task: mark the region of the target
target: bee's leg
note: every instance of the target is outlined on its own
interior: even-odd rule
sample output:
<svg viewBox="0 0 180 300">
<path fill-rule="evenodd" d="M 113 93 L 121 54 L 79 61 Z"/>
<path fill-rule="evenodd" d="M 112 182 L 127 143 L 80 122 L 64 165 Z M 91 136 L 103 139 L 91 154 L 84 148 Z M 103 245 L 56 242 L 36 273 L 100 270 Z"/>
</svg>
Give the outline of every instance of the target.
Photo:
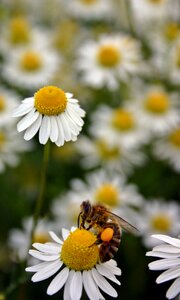
<svg viewBox="0 0 180 300">
<path fill-rule="evenodd" d="M 100 238 L 96 238 L 98 239 L 88 247 L 92 247 L 94 245 L 98 245 L 102 243 L 102 240 Z"/>
</svg>

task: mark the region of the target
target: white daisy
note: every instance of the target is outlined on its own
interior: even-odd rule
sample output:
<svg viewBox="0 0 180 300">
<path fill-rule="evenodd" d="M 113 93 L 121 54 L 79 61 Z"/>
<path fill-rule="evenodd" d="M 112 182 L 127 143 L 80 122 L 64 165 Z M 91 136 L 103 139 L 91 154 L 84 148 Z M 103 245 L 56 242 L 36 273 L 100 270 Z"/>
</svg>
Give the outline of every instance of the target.
<svg viewBox="0 0 180 300">
<path fill-rule="evenodd" d="M 79 50 L 79 57 L 77 60 L 77 68 L 80 72 L 82 76 L 82 81 L 88 85 L 97 88 L 101 88 L 104 86 L 112 90 L 117 89 L 119 85 L 119 80 L 127 81 L 129 77 L 129 74 L 137 73 L 140 67 L 140 44 L 130 36 L 120 35 L 111 35 L 103 36 L 97 41 L 90 41 L 83 45 Z"/>
<path fill-rule="evenodd" d="M 91 139 L 87 137 L 83 136 L 78 140 L 75 146 L 82 157 L 80 162 L 84 168 L 91 168 L 101 166 L 110 170 L 116 170 L 124 174 L 128 174 L 132 171 L 134 167 L 143 165 L 145 161 L 145 155 L 140 150 L 135 148 L 131 149 L 118 144 L 113 146 L 108 144 L 107 140 L 97 139 Z"/>
<path fill-rule="evenodd" d="M 179 110 L 177 96 L 176 94 L 172 94 L 166 91 L 163 86 L 155 85 L 145 86 L 141 84 L 138 84 L 133 87 L 132 96 L 132 101 L 130 102 L 131 108 L 134 112 L 140 123 L 142 127 L 155 135 L 159 136 L 166 132 L 178 123 L 180 119 L 179 114 Z"/>
<path fill-rule="evenodd" d="M 15 167 L 17 166 L 20 160 L 20 155 L 22 152 L 31 150 L 31 144 L 27 145 L 20 135 L 18 135 L 16 130 L 11 125 L 9 126 L 5 126 L 1 127 L 0 128 L 0 173 L 4 172 L 6 168 L 6 166 Z"/>
<path fill-rule="evenodd" d="M 156 282 L 157 284 L 162 283 L 174 279 L 174 281 L 171 285 L 166 294 L 166 298 L 168 299 L 172 299 L 179 295 L 180 293 L 180 239 L 174 238 L 166 235 L 154 234 L 156 235 L 152 235 L 152 237 L 161 241 L 166 242 L 153 248 L 152 251 L 147 252 L 146 255 L 148 256 L 157 257 L 161 259 L 150 263 L 148 265 L 150 270 L 165 270 L 162 274 L 157 277 Z"/>
<path fill-rule="evenodd" d="M 14 228 L 10 230 L 8 238 L 8 245 L 11 250 L 11 255 L 13 260 L 18 260 L 22 261 L 27 259 L 29 247 L 29 242 L 31 238 L 31 233 L 33 224 L 33 220 L 32 217 L 27 217 L 23 219 L 22 224 L 22 229 L 18 228 Z M 42 219 L 38 221 L 35 231 L 33 239 L 34 242 L 38 242 L 43 243 L 50 241 L 50 237 L 47 233 L 50 228 L 52 228 L 53 224 L 45 219 Z"/>
<path fill-rule="evenodd" d="M 142 25 L 143 20 L 144 21 L 143 25 L 147 28 L 147 25 L 150 21 L 152 26 L 153 24 L 153 22 L 163 22 L 168 13 L 168 0 L 141 0 L 135 1 L 137 0 L 131 0 L 132 9 L 133 11 L 133 15 L 138 25 Z M 139 30 L 144 30 L 143 28 L 139 27 Z"/>
<path fill-rule="evenodd" d="M 49 84 L 52 80 L 58 67 L 60 60 L 56 53 L 52 50 L 47 48 L 43 49 L 35 47 L 27 47 L 29 48 L 18 49 L 13 51 L 13 53 L 5 58 L 5 60 L 2 66 L 2 74 L 5 80 L 14 86 L 18 87 L 22 89 L 27 89 L 34 90 L 44 85 Z"/>
<path fill-rule="evenodd" d="M 180 230 L 180 222 L 179 218 L 180 212 L 180 206 L 174 201 L 166 202 L 160 199 L 151 200 L 145 201 L 143 206 L 139 212 L 136 217 L 136 222 L 134 219 L 133 222 L 139 230 L 140 234 L 142 235 L 145 246 L 150 247 L 154 246 L 152 239 L 149 238 L 150 235 L 154 233 L 170 234 L 174 235 L 178 235 Z"/>
<path fill-rule="evenodd" d="M 132 209 L 139 207 L 142 203 L 143 200 L 141 196 L 138 192 L 136 186 L 132 184 L 127 184 L 122 176 L 117 172 L 110 173 L 104 170 L 98 170 L 87 175 L 84 181 L 79 179 L 72 179 L 70 183 L 71 189 L 66 193 L 54 199 L 52 207 L 52 212 L 55 217 L 58 228 L 64 223 L 67 226 L 73 223 L 77 222 L 77 216 L 79 212 L 79 208 L 81 204 L 85 199 L 89 199 L 94 204 L 101 203 L 101 204 L 109 207 L 115 213 L 121 216 L 123 212 L 126 217 L 126 208 Z"/>
<path fill-rule="evenodd" d="M 17 126 L 17 130 L 20 132 L 25 130 L 24 139 L 29 140 L 39 131 L 39 142 L 45 145 L 49 138 L 53 142 L 58 146 L 62 146 L 65 141 L 75 141 L 78 135 L 82 128 L 84 121 L 83 123 L 82 117 L 84 117 L 85 113 L 80 107 L 77 99 L 74 99 L 72 94 L 66 93 L 58 87 L 54 86 L 45 86 L 36 92 L 33 97 L 24 99 L 21 104 L 14 112 L 12 117 L 18 117 L 23 116 L 23 118 L 18 122 Z"/>
<path fill-rule="evenodd" d="M 180 171 L 180 126 L 178 126 L 176 127 L 171 129 L 170 132 L 157 141 L 154 145 L 153 151 L 156 157 L 161 160 L 166 160 L 171 167 L 177 172 L 179 173 Z"/>
<path fill-rule="evenodd" d="M 42 49 L 45 47 L 49 46 L 49 39 L 50 41 L 49 33 L 48 31 L 41 27 L 42 28 L 32 26 L 32 25 L 27 18 L 23 16 L 13 17 L 11 15 L 11 17 L 4 25 L 1 32 L 1 37 L 0 50 L 4 57 L 9 57 L 14 50 L 32 46 L 33 45 L 37 45 Z"/>
<path fill-rule="evenodd" d="M 15 92 L 1 86 L 0 87 L 0 126 L 9 124 L 13 122 L 13 120 L 11 116 L 12 111 L 19 103 L 19 98 L 17 94 Z"/>
<path fill-rule="evenodd" d="M 65 0 L 64 3 L 65 8 L 69 14 L 79 19 L 88 20 L 100 20 L 111 19 L 113 16 L 113 5 L 111 0 Z"/>
<path fill-rule="evenodd" d="M 113 146 L 119 144 L 117 143 L 123 144 L 126 148 L 133 147 L 137 147 L 143 144 L 148 142 L 149 140 L 148 132 L 142 127 L 138 117 L 131 108 L 131 102 L 130 105 L 126 105 L 113 108 L 104 105 L 99 107 L 92 116 L 92 123 L 90 127 L 90 133 L 95 137 L 101 139 L 106 139 L 107 143 Z"/>
<path fill-rule="evenodd" d="M 92 232 L 82 229 L 77 229 L 73 228 L 70 233 L 67 229 L 62 229 L 63 242 L 53 231 L 49 232 L 53 241 L 53 242 L 43 244 L 39 243 L 34 243 L 33 246 L 36 250 L 33 249 L 29 251 L 29 254 L 43 262 L 31 267 L 26 268 L 26 272 L 35 272 L 31 280 L 34 282 L 45 280 L 55 274 L 56 275 L 48 286 L 47 293 L 48 295 L 52 295 L 58 292 L 64 285 L 64 299 L 69 299 L 71 300 L 80 299 L 82 294 L 82 289 L 84 288 L 89 299 L 94 300 L 104 299 L 99 289 L 112 297 L 117 297 L 118 295 L 115 289 L 110 284 L 108 280 L 110 280 L 120 285 L 120 283 L 114 275 L 121 275 L 121 270 L 117 267 L 116 262 L 112 259 L 104 263 L 99 263 L 99 253 L 98 246 L 94 244 L 96 237 Z"/>
</svg>

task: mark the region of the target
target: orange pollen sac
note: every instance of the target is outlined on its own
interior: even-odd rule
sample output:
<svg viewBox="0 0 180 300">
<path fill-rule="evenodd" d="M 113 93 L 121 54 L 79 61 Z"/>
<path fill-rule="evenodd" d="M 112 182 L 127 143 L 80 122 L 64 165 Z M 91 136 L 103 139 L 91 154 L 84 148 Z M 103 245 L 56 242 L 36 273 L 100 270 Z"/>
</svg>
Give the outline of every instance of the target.
<svg viewBox="0 0 180 300">
<path fill-rule="evenodd" d="M 112 239 L 114 232 L 115 231 L 111 228 L 106 228 L 102 231 L 101 236 L 101 240 L 104 242 L 108 242 Z"/>
</svg>

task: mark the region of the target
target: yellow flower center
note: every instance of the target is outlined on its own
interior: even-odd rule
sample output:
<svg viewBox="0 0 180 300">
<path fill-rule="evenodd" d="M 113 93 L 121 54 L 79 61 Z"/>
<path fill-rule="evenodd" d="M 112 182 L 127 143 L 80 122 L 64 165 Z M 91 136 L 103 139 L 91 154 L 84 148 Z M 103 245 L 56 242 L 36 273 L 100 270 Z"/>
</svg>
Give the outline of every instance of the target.
<svg viewBox="0 0 180 300">
<path fill-rule="evenodd" d="M 65 111 L 67 103 L 67 99 L 65 94 L 64 91 L 59 88 L 55 86 L 46 86 L 37 91 L 34 96 L 35 101 L 34 105 L 38 112 L 45 115 L 57 115 Z"/>
<path fill-rule="evenodd" d="M 103 47 L 102 45 L 97 54 L 97 59 L 100 65 L 104 66 L 102 67 L 106 67 L 110 68 L 116 66 L 119 62 L 120 64 L 121 59 L 121 55 L 119 51 L 115 46 L 109 45 L 104 45 Z"/>
<path fill-rule="evenodd" d="M 96 2 L 98 1 L 96 0 L 80 0 L 80 2 L 82 2 L 84 4 L 90 5 L 95 3 Z"/>
<path fill-rule="evenodd" d="M 91 232 L 84 229 L 77 229 L 73 232 L 72 232 L 64 242 L 61 253 L 61 258 L 65 265 L 74 270 L 79 271 L 92 269 L 97 263 L 99 259 L 99 251 L 98 246 L 94 244 L 96 240 L 96 236 Z"/>
<path fill-rule="evenodd" d="M 156 114 L 160 114 L 164 113 L 168 110 L 170 102 L 168 96 L 163 92 L 157 91 L 153 91 L 155 92 L 151 92 L 145 100 L 145 108 L 152 113 Z"/>
<path fill-rule="evenodd" d="M 5 99 L 4 97 L 0 95 L 0 112 L 3 112 L 4 111 L 6 106 Z"/>
<path fill-rule="evenodd" d="M 123 109 L 117 109 L 116 111 L 115 109 L 112 119 L 112 125 L 117 129 L 120 131 L 126 131 L 130 130 L 134 127 L 135 123 L 134 118 L 131 112 L 129 112 Z"/>
<path fill-rule="evenodd" d="M 23 54 L 20 60 L 20 64 L 22 69 L 28 72 L 31 72 L 39 70 L 42 66 L 42 59 L 40 54 L 34 51 L 27 51 L 27 52 Z"/>
<path fill-rule="evenodd" d="M 154 216 L 152 220 L 151 219 L 152 228 L 157 231 L 164 232 L 168 232 L 170 230 L 171 226 L 171 221 L 167 215 L 163 214 L 159 214 L 159 215 Z"/>
<path fill-rule="evenodd" d="M 0 132 L 0 150 L 2 150 L 3 146 L 4 145 L 6 141 L 6 137 L 4 133 L 2 132 Z"/>
<path fill-rule="evenodd" d="M 29 42 L 31 37 L 30 36 L 30 27 L 28 23 L 25 19 L 21 17 L 17 17 L 12 20 L 10 24 L 10 39 L 11 43 L 16 44 L 25 44 Z"/>
<path fill-rule="evenodd" d="M 177 38 L 180 33 L 180 28 L 179 24 L 175 23 L 171 23 L 167 24 L 167 25 L 165 29 L 165 37 L 168 39 L 166 40 L 173 41 Z"/>
<path fill-rule="evenodd" d="M 109 183 L 103 185 L 98 188 L 95 194 L 95 198 L 98 203 L 100 202 L 101 203 L 106 204 L 112 206 L 116 206 L 118 203 L 118 191 L 116 187 L 111 184 L 107 184 Z"/>
<path fill-rule="evenodd" d="M 108 146 L 105 141 L 100 140 L 96 142 L 97 149 L 99 153 L 101 158 L 104 160 L 112 160 L 119 157 L 121 153 L 120 149 L 117 147 Z"/>
<path fill-rule="evenodd" d="M 38 232 L 40 233 L 35 233 L 33 239 L 33 243 L 37 243 L 35 242 L 39 243 L 43 243 L 43 244 L 50 241 L 49 235 L 48 234 L 44 232 L 45 233 L 41 232 L 42 233 Z"/>
<path fill-rule="evenodd" d="M 171 133 L 169 137 L 170 143 L 171 143 L 178 148 L 180 148 L 180 128 L 177 129 Z"/>
</svg>

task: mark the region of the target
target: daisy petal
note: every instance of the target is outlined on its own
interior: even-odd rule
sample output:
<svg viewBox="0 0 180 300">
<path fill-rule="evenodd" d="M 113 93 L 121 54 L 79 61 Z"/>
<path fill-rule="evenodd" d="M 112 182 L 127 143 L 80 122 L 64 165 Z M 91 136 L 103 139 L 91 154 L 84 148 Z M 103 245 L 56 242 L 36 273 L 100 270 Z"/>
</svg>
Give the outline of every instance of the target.
<svg viewBox="0 0 180 300">
<path fill-rule="evenodd" d="M 70 295 L 73 300 L 79 300 L 81 298 L 82 292 L 82 275 L 80 271 L 76 271 L 78 272 L 75 272 L 71 282 L 70 289 Z"/>
<path fill-rule="evenodd" d="M 63 127 L 64 137 L 65 141 L 70 141 L 71 139 L 71 133 L 69 129 L 69 125 L 64 115 L 65 114 L 61 114 L 59 117 L 59 118 L 61 121 L 62 129 Z"/>
<path fill-rule="evenodd" d="M 111 270 L 102 264 L 98 264 L 97 263 L 96 268 L 99 273 L 107 278 L 112 281 L 118 284 L 119 286 L 120 284 L 120 283 L 118 279 L 113 275 L 115 274 L 112 274 Z"/>
<path fill-rule="evenodd" d="M 34 243 L 32 246 L 38 250 L 42 252 L 52 254 L 56 254 L 60 252 L 61 248 L 61 247 L 59 244 L 58 247 L 50 246 L 52 245 L 38 243 Z"/>
<path fill-rule="evenodd" d="M 66 281 L 68 277 L 69 273 L 69 269 L 65 267 L 52 281 L 48 287 L 47 292 L 48 295 L 52 295 L 59 291 L 62 288 Z"/>
<path fill-rule="evenodd" d="M 178 248 L 174 246 L 170 245 L 163 244 L 161 245 L 155 246 L 153 249 L 153 251 L 157 251 L 169 253 L 175 253 L 180 255 L 180 248 Z"/>
<path fill-rule="evenodd" d="M 64 133 L 63 128 L 61 122 L 61 120 L 58 116 L 57 118 L 57 122 L 59 130 L 58 141 L 57 139 L 56 143 L 58 146 L 62 146 L 64 143 L 64 139 L 65 141 L 64 137 Z"/>
<path fill-rule="evenodd" d="M 13 111 L 12 117 L 19 117 L 24 115 L 28 113 L 33 109 L 33 105 L 30 103 L 26 103 L 22 104 Z"/>
<path fill-rule="evenodd" d="M 146 256 L 149 256 L 163 258 L 171 258 L 175 257 L 176 259 L 177 255 L 176 253 L 169 253 L 157 251 L 152 250 L 154 251 L 150 251 L 146 253 Z"/>
<path fill-rule="evenodd" d="M 170 268 L 176 266 L 180 264 L 180 262 L 179 258 L 174 259 L 166 258 L 164 259 L 159 260 L 149 263 L 148 265 L 150 270 L 162 270 Z"/>
<path fill-rule="evenodd" d="M 50 124 L 50 120 L 48 116 L 44 116 L 42 119 L 41 128 L 40 126 L 39 135 L 39 142 L 42 144 L 46 144 L 47 141 L 50 135 L 50 131 L 51 129 Z"/>
<path fill-rule="evenodd" d="M 83 273 L 83 283 L 86 293 L 88 296 L 90 300 L 99 300 L 98 291 L 97 285 L 95 284 L 94 280 L 90 271 L 88 271 L 84 270 Z"/>
<path fill-rule="evenodd" d="M 50 117 L 51 129 L 50 134 L 50 138 L 52 142 L 56 142 L 58 138 L 58 127 L 56 119 L 56 117 L 52 116 Z"/>
<path fill-rule="evenodd" d="M 172 279 L 176 278 L 180 276 L 180 269 L 179 267 L 175 267 L 177 268 L 170 269 L 164 272 L 159 276 L 157 277 L 156 281 L 158 284 L 164 282 L 168 281 Z"/>
<path fill-rule="evenodd" d="M 71 298 L 70 293 L 70 288 L 71 282 L 75 272 L 76 271 L 72 270 L 69 272 L 69 274 L 68 278 L 65 284 L 64 291 L 64 298 L 62 299 L 67 300 L 73 300 L 75 299 Z"/>
<path fill-rule="evenodd" d="M 63 242 L 54 232 L 50 231 L 49 232 L 49 233 L 52 239 L 59 244 L 61 244 L 62 246 Z"/>
<path fill-rule="evenodd" d="M 168 299 L 172 299 L 176 297 L 180 292 L 180 277 L 176 279 L 173 283 L 168 290 L 166 294 L 166 296 Z"/>
<path fill-rule="evenodd" d="M 30 126 L 35 122 L 39 115 L 39 113 L 34 111 L 36 110 L 34 109 L 32 110 L 18 122 L 17 126 L 17 130 L 20 132 L 26 129 Z"/>
<path fill-rule="evenodd" d="M 168 236 L 159 234 L 154 234 L 156 235 L 152 235 L 152 237 L 163 241 L 176 247 L 180 248 L 180 239 L 173 238 Z"/>
<path fill-rule="evenodd" d="M 41 270 L 39 271 L 35 274 L 33 276 L 31 279 L 33 282 L 37 282 L 43 280 L 44 280 L 55 274 L 61 267 L 63 264 L 63 262 L 59 260 L 57 260 L 53 262 L 48 264 L 48 265 Z"/>
<path fill-rule="evenodd" d="M 107 280 L 100 274 L 98 272 L 94 267 L 92 270 L 92 274 L 95 281 L 102 290 L 109 295 L 113 297 L 117 297 L 117 293 L 115 289 L 111 286 Z"/>
<path fill-rule="evenodd" d="M 41 270 L 48 265 L 49 265 L 49 262 L 43 262 L 41 263 L 40 263 L 36 265 L 28 267 L 25 269 L 27 272 L 37 272 Z"/>
<path fill-rule="evenodd" d="M 62 228 L 62 234 L 63 240 L 66 240 L 70 233 L 69 230 L 68 230 L 64 228 Z"/>
<path fill-rule="evenodd" d="M 45 253 L 42 253 L 36 250 L 29 250 L 29 254 L 38 259 L 45 261 L 51 261 L 55 260 L 59 258 L 59 254 L 53 255 L 49 255 Z"/>
<path fill-rule="evenodd" d="M 27 128 L 25 133 L 24 135 L 24 139 L 26 140 L 30 140 L 38 131 L 41 124 L 42 119 L 42 115 L 40 113 L 37 119 L 31 126 Z"/>
</svg>

